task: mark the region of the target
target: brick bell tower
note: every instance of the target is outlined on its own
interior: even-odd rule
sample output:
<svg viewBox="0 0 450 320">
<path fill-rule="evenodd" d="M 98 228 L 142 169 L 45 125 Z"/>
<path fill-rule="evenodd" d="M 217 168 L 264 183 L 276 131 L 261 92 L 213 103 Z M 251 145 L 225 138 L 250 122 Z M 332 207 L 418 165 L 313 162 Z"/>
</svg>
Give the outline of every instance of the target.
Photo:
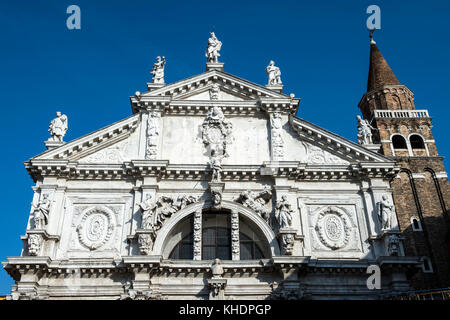
<svg viewBox="0 0 450 320">
<path fill-rule="evenodd" d="M 412 285 L 417 289 L 426 289 L 450 287 L 450 189 L 447 175 L 443 162 L 443 157 L 439 156 L 432 133 L 432 123 L 428 111 L 424 109 L 419 110 L 415 108 L 413 92 L 406 86 L 400 83 L 379 50 L 371 34 L 369 75 L 367 89 L 358 106 L 364 118 L 369 121 L 374 129 L 373 136 L 374 143 L 381 145 L 379 152 L 395 160 L 402 167 L 399 173 L 391 182 L 398 219 L 400 229 L 404 237 L 406 255 L 421 257 L 423 262 L 422 272 L 412 277 Z"/>
</svg>

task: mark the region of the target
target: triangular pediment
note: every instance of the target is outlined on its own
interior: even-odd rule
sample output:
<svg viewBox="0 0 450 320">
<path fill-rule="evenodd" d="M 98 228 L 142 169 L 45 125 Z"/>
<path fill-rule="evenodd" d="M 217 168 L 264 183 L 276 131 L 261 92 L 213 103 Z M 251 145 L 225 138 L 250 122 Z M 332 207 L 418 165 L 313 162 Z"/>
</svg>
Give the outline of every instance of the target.
<svg viewBox="0 0 450 320">
<path fill-rule="evenodd" d="M 313 164 L 335 164 L 376 162 L 377 163 L 392 163 L 392 160 L 340 136 L 326 130 L 303 119 L 290 115 L 289 122 L 292 128 L 297 134 L 301 144 L 305 150 L 306 158 L 306 163 Z"/>
<path fill-rule="evenodd" d="M 185 99 L 193 95 L 207 91 L 211 87 L 212 83 L 218 83 L 222 90 L 234 96 L 238 96 L 240 95 L 249 99 L 257 99 L 258 97 L 271 98 L 290 98 L 289 96 L 275 91 L 260 85 L 222 71 L 212 70 L 165 86 L 142 94 L 141 98 L 150 97 L 165 97 L 169 96 L 173 99 Z"/>
<path fill-rule="evenodd" d="M 137 128 L 140 122 L 140 115 L 134 115 L 127 118 L 67 143 L 53 149 L 48 150 L 41 154 L 31 159 L 31 161 L 36 160 L 47 160 L 54 159 L 74 161 L 78 161 L 86 163 L 96 163 L 100 162 L 107 163 L 120 163 L 136 154 L 135 149 L 138 148 L 132 144 L 134 139 L 130 139 L 131 135 L 135 134 Z"/>
</svg>

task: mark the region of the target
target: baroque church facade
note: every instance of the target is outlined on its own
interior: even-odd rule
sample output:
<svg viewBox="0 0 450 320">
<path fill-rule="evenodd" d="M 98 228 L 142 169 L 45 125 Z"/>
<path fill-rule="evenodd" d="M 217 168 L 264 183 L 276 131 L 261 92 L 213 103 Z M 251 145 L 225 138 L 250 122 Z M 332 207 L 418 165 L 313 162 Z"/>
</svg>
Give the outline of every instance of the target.
<svg viewBox="0 0 450 320">
<path fill-rule="evenodd" d="M 147 91 L 131 97 L 132 116 L 70 142 L 63 142 L 68 117 L 59 113 L 50 126 L 51 138 L 46 143 L 47 151 L 25 162 L 25 166 L 35 183 L 33 202 L 20 256 L 8 258 L 2 265 L 15 281 L 9 299 L 345 299 L 379 299 L 381 295 L 405 291 L 431 284 L 436 287 L 448 282 L 448 212 L 448 180 L 431 133 L 431 121 L 427 110 L 415 110 L 412 92 L 398 81 L 372 40 L 368 91 L 358 104 L 364 117 L 358 119 L 358 144 L 350 141 L 296 116 L 301 99 L 284 94 L 280 71 L 272 60 L 267 68 L 268 84 L 259 85 L 225 72 L 223 63 L 219 61 L 221 43 L 212 32 L 206 51 L 206 72 L 171 84 L 164 83 L 165 59 L 158 56 Z M 368 284 L 369 270 L 380 270 L 380 286 L 374 290 Z"/>
</svg>

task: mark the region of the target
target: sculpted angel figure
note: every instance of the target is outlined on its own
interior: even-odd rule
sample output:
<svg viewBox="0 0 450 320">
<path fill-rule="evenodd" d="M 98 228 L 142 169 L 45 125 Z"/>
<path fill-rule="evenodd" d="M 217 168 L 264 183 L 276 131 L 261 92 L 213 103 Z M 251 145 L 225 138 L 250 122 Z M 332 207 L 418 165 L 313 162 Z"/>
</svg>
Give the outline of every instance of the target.
<svg viewBox="0 0 450 320">
<path fill-rule="evenodd" d="M 205 55 L 207 56 L 208 62 L 216 63 L 218 62 L 218 58 L 220 55 L 219 51 L 221 50 L 222 42 L 218 40 L 214 32 L 210 32 L 210 38 L 208 39 L 208 43 Z"/>
<path fill-rule="evenodd" d="M 44 194 L 41 201 L 36 205 L 35 206 L 32 202 L 32 211 L 34 215 L 34 223 L 35 229 L 44 229 L 48 222 L 48 218 L 51 204 L 51 202 L 48 198 L 48 194 Z"/>
<path fill-rule="evenodd" d="M 151 195 L 147 193 L 146 198 L 143 202 L 142 202 L 137 205 L 140 207 L 142 213 L 142 217 L 141 228 L 143 229 L 147 229 L 152 230 L 154 227 L 154 213 L 157 207 L 157 205 L 152 199 Z"/>
<path fill-rule="evenodd" d="M 164 68 L 166 61 L 164 56 L 163 55 L 162 60 L 160 56 L 159 56 L 155 59 L 157 59 L 156 63 L 154 63 L 152 70 L 150 73 L 153 75 L 152 83 L 164 83 Z"/>
<path fill-rule="evenodd" d="M 377 130 L 371 126 L 367 120 L 363 119 L 358 115 L 357 118 L 358 124 L 357 122 L 358 133 L 357 138 L 358 136 L 358 144 L 364 145 L 367 144 L 373 144 L 372 135 L 372 130 Z"/>
<path fill-rule="evenodd" d="M 382 229 L 383 230 L 387 230 L 391 229 L 391 221 L 393 213 L 394 213 L 395 207 L 390 201 L 386 195 L 383 195 L 381 200 L 378 205 L 378 215 L 381 223 Z"/>
<path fill-rule="evenodd" d="M 284 194 L 279 202 L 277 202 L 276 207 L 276 218 L 278 222 L 280 229 L 286 228 L 291 226 L 292 224 L 292 216 L 293 210 L 291 209 L 291 205 L 288 203 L 287 198 Z"/>
<path fill-rule="evenodd" d="M 275 62 L 274 61 L 270 61 L 269 65 L 266 68 L 266 72 L 268 76 L 268 85 L 277 85 L 282 84 L 281 77 L 281 73 L 280 68 L 275 66 Z"/>
<path fill-rule="evenodd" d="M 48 131 L 49 131 L 51 136 L 48 141 L 52 141 L 63 142 L 63 138 L 65 135 L 68 128 L 68 120 L 66 115 L 62 115 L 60 111 L 56 113 L 56 118 L 51 121 Z"/>
</svg>

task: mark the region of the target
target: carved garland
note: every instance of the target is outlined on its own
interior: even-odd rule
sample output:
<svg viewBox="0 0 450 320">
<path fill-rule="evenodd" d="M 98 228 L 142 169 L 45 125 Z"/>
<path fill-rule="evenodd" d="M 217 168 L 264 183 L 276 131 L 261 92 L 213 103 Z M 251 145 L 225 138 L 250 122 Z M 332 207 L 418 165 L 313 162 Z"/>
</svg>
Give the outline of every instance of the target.
<svg viewBox="0 0 450 320">
<path fill-rule="evenodd" d="M 202 242 L 202 211 L 196 211 L 194 214 L 194 221 L 193 225 L 194 229 L 194 234 L 193 238 L 194 242 L 194 255 L 193 260 L 201 260 L 201 256 L 202 254 L 201 250 Z"/>
<path fill-rule="evenodd" d="M 237 211 L 232 211 L 231 216 L 231 228 L 232 248 L 232 256 L 233 260 L 239 260 L 240 256 L 240 252 L 239 233 L 239 216 Z"/>
<path fill-rule="evenodd" d="M 318 234 L 320 241 L 326 246 L 333 250 L 336 250 L 345 247 L 348 243 L 350 239 L 351 233 L 351 224 L 347 215 L 340 210 L 334 207 L 330 207 L 320 213 L 316 225 L 316 230 Z"/>
<path fill-rule="evenodd" d="M 99 248 L 109 241 L 112 235 L 114 230 L 113 215 L 109 211 L 104 208 L 99 207 L 95 207 L 88 210 L 84 215 L 76 230 L 77 230 L 80 243 L 87 248 L 91 250 L 95 250 Z"/>
</svg>

